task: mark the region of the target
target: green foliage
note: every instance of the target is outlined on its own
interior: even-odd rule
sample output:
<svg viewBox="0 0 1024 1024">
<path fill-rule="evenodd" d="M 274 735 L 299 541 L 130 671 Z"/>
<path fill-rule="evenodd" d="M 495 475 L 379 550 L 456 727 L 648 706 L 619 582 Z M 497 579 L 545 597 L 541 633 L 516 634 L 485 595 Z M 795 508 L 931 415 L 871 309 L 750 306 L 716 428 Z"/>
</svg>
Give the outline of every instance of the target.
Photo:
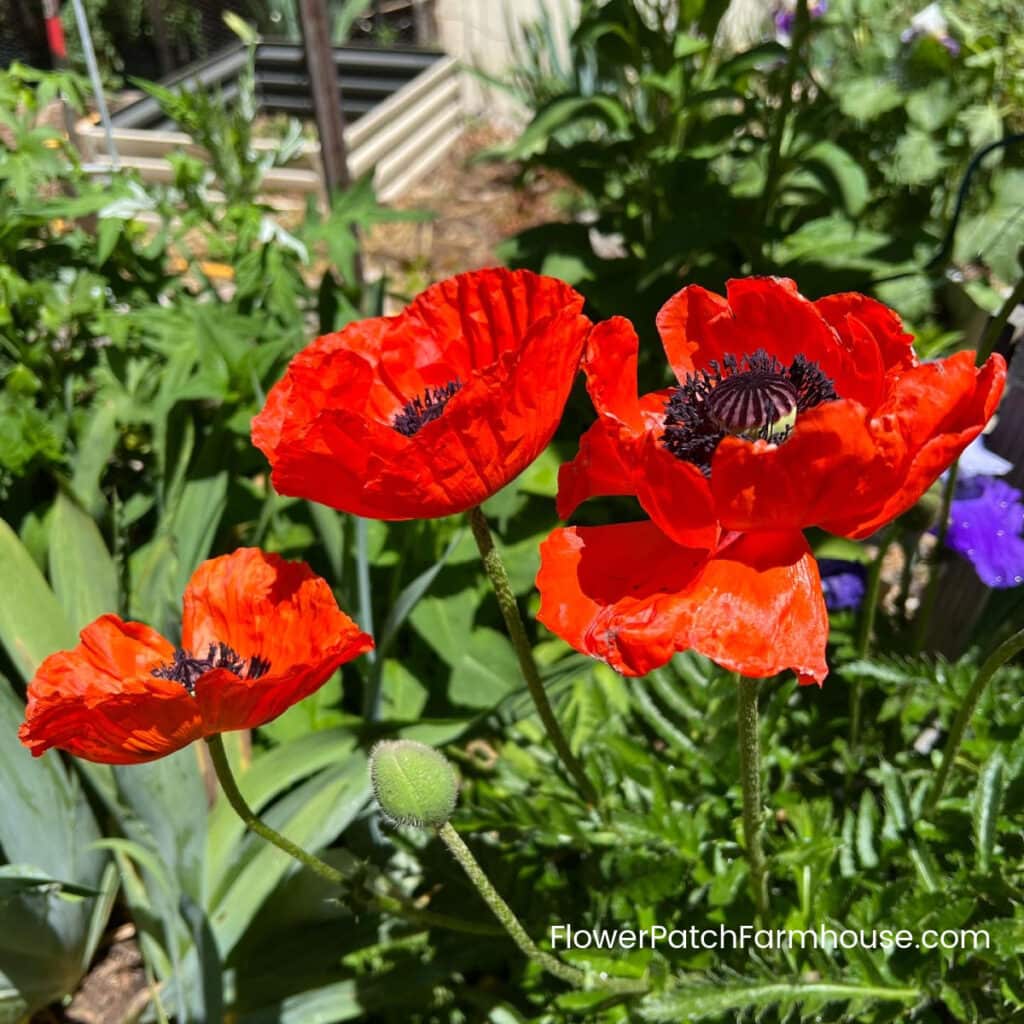
<svg viewBox="0 0 1024 1024">
<path fill-rule="evenodd" d="M 994 21 L 982 0 L 954 7 L 953 24 L 963 49 L 956 57 L 932 37 L 901 40 L 918 5 L 874 0 L 837 0 L 823 17 L 796 27 L 791 46 L 764 39 L 740 52 L 730 52 L 714 35 L 725 5 L 701 0 L 677 7 L 626 0 L 586 0 L 573 34 L 568 62 L 547 58 L 553 15 L 549 10 L 522 38 L 531 57 L 504 81 L 533 115 L 519 138 L 491 155 L 520 163 L 524 175 L 545 168 L 569 182 L 572 220 L 529 228 L 507 243 L 502 254 L 510 261 L 570 278 L 603 315 L 629 314 L 644 337 L 651 337 L 654 311 L 684 281 L 720 289 L 727 278 L 756 272 L 793 275 L 809 296 L 847 289 L 875 292 L 915 322 L 925 323 L 937 313 L 941 289 L 950 287 L 944 260 L 933 262 L 950 224 L 954 198 L 974 152 L 1021 127 L 1013 101 L 1024 75 L 1016 31 L 998 32 L 1012 8 L 1019 22 L 1024 8 L 1012 3 Z M 1018 275 L 1017 252 L 1024 240 L 1016 178 L 1022 157 L 1018 147 L 997 150 L 985 159 L 970 185 L 955 238 L 957 264 L 980 264 L 968 276 L 1011 285 Z M 967 289 L 970 299 L 991 310 L 999 304 L 995 290 L 979 283 Z"/>
</svg>

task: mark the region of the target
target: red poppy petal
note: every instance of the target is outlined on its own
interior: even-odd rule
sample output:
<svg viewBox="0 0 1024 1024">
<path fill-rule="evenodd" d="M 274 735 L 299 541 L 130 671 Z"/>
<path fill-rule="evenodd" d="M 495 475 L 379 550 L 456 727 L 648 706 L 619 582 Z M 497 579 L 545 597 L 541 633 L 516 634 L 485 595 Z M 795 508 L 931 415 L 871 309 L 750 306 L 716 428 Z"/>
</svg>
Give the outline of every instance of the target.
<svg viewBox="0 0 1024 1024">
<path fill-rule="evenodd" d="M 885 499 L 866 514 L 839 504 L 833 516 L 820 524 L 828 531 L 858 539 L 869 536 L 882 526 L 909 509 L 982 431 L 999 404 L 1006 382 L 1006 363 L 1000 355 L 994 355 L 980 368 L 975 368 L 973 352 L 961 352 L 943 361 L 921 365 L 901 375 L 885 403 L 877 411 L 870 424 L 880 451 L 904 448 L 905 459 L 896 472 L 887 474 Z"/>
<path fill-rule="evenodd" d="M 268 675 L 275 677 L 333 661 L 332 668 L 372 648 L 372 639 L 339 609 L 329 585 L 302 562 L 291 562 L 253 547 L 204 562 L 193 575 L 184 593 L 183 646 L 198 656 L 204 656 L 212 644 L 226 643 L 244 660 L 257 656 L 271 663 Z"/>
<path fill-rule="evenodd" d="M 202 736 L 202 727 L 197 706 L 185 688 L 175 683 L 157 680 L 167 685 L 153 690 L 107 694 L 90 703 L 75 697 L 52 696 L 29 703 L 25 721 L 19 731 L 19 739 L 36 757 L 53 747 L 90 761 L 109 764 L 134 764 L 148 762 L 170 754 Z"/>
<path fill-rule="evenodd" d="M 587 390 L 599 415 L 613 419 L 635 431 L 641 431 L 643 427 L 637 381 L 639 340 L 633 325 L 624 317 L 617 316 L 595 325 L 588 338 L 582 362 L 587 381 Z"/>
<path fill-rule="evenodd" d="M 711 550 L 716 546 L 720 530 L 711 488 L 708 481 L 697 467 L 674 456 L 661 443 L 660 434 L 652 431 L 636 449 L 636 461 L 634 473 L 634 489 L 640 503 L 662 531 L 681 547 Z"/>
<path fill-rule="evenodd" d="M 825 657 L 828 623 L 817 567 L 803 537 L 797 532 L 743 535 L 712 558 L 674 544 L 650 522 L 603 527 L 558 529 L 543 543 L 537 585 L 541 593 L 540 621 L 574 648 L 602 660 L 625 675 L 642 675 L 667 662 L 676 651 L 694 649 L 726 668 L 751 677 L 764 677 L 792 668 L 803 682 L 822 682 L 828 672 Z"/>
<path fill-rule="evenodd" d="M 682 382 L 697 369 L 705 367 L 712 361 L 721 361 L 726 354 L 747 352 L 745 344 L 737 339 L 736 326 L 727 299 L 696 285 L 683 287 L 660 308 L 656 318 L 656 325 L 669 362 L 678 380 Z"/>
<path fill-rule="evenodd" d="M 184 686 L 152 676 L 152 670 L 172 659 L 173 646 L 147 626 L 106 614 L 82 630 L 80 643 L 70 651 L 57 652 L 44 660 L 29 685 L 26 719 L 19 732 L 20 739 L 37 757 L 52 746 L 100 763 L 128 764 L 151 760 L 184 746 L 200 734 L 198 713 Z"/>
<path fill-rule="evenodd" d="M 286 671 L 252 679 L 241 679 L 227 670 L 219 669 L 206 673 L 195 683 L 195 700 L 201 713 L 203 734 L 207 736 L 223 732 L 254 728 L 266 724 L 313 693 L 326 683 L 340 666 L 370 647 L 366 646 L 354 653 L 351 648 L 342 647 L 313 665 L 290 665 Z"/>
<path fill-rule="evenodd" d="M 637 446 L 632 439 L 624 438 L 621 426 L 610 419 L 602 418 L 592 424 L 580 438 L 578 453 L 572 461 L 560 467 L 558 477 L 557 515 L 565 520 L 587 499 L 598 496 L 629 495 L 634 493 L 631 460 L 627 454 Z"/>
<path fill-rule="evenodd" d="M 274 486 L 282 493 L 304 497 L 356 514 L 383 519 L 427 518 L 460 512 L 490 497 L 534 460 L 554 433 L 571 386 L 591 322 L 579 314 L 584 299 L 564 283 L 523 271 L 495 269 L 465 274 L 430 288 L 398 316 L 365 321 L 318 340 L 297 356 L 253 423 L 253 439 L 272 463 Z M 412 400 L 448 382 L 460 385 L 440 416 L 408 438 L 394 428 L 395 416 Z"/>
<path fill-rule="evenodd" d="M 851 352 L 867 355 L 867 347 L 862 340 L 866 333 L 876 347 L 884 369 L 908 369 L 918 364 L 912 345 L 914 336 L 905 331 L 898 313 L 874 299 L 859 293 L 839 293 L 816 300 L 813 304 L 816 309 L 840 336 Z M 843 397 L 858 397 L 845 392 Z"/>
<path fill-rule="evenodd" d="M 480 369 L 495 363 L 504 353 L 517 350 L 526 334 L 541 320 L 561 314 L 576 315 L 581 312 L 585 299 L 576 290 L 558 279 L 522 270 L 509 270 L 505 268 L 487 268 L 455 276 L 430 287 L 413 301 L 402 316 L 419 321 L 439 344 L 439 348 L 447 353 L 453 345 L 467 352 L 470 367 Z"/>
<path fill-rule="evenodd" d="M 800 415 L 792 437 L 780 446 L 728 438 L 719 446 L 713 461 L 711 481 L 718 515 L 724 527 L 731 530 L 796 529 L 814 525 L 844 536 L 863 538 L 913 505 L 938 476 L 981 431 L 999 402 L 1005 379 L 1005 363 L 995 355 L 981 370 L 974 369 L 972 353 L 964 353 L 890 376 L 890 394 L 871 416 L 857 403 L 845 401 L 826 403 Z"/>
</svg>

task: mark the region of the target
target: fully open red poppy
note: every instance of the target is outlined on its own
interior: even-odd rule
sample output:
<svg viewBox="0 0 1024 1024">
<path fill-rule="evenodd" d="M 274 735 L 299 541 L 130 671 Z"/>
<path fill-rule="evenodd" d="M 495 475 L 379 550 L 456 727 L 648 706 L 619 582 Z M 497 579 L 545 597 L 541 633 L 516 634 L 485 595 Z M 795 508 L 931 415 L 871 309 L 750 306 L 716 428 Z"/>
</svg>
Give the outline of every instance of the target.
<svg viewBox="0 0 1024 1024">
<path fill-rule="evenodd" d="M 565 283 L 525 271 L 489 269 L 460 275 L 429 288 L 397 316 L 368 319 L 317 339 L 294 358 L 252 425 L 252 438 L 271 463 L 273 484 L 280 493 L 307 498 L 359 516 L 391 520 L 438 517 L 467 510 L 494 494 L 530 464 L 551 440 L 567 399 L 591 324 L 580 312 L 584 299 Z"/>
<path fill-rule="evenodd" d="M 371 649 L 374 642 L 339 609 L 328 584 L 303 563 L 292 563 L 257 549 L 243 549 L 201 564 L 185 589 L 181 648 L 177 648 L 149 626 L 104 614 L 82 631 L 78 647 L 46 657 L 29 685 L 26 718 L 18 734 L 36 757 L 53 747 L 99 763 L 130 764 L 155 760 L 207 735 L 261 726 L 318 689 L 340 665 Z"/>
<path fill-rule="evenodd" d="M 692 648 L 745 675 L 760 678 L 792 667 L 804 682 L 824 680 L 827 620 L 815 562 L 800 531 L 812 525 L 851 538 L 864 538 L 912 506 L 985 425 L 997 406 L 1005 381 L 1005 362 L 997 355 L 977 369 L 971 352 L 920 365 L 896 313 L 876 301 L 853 292 L 808 302 L 788 279 L 752 278 L 729 281 L 727 299 L 694 285 L 681 290 L 659 311 L 657 325 L 678 385 L 638 398 L 636 386 L 637 337 L 629 321 L 616 317 L 593 328 L 583 363 L 598 419 L 582 438 L 577 457 L 560 471 L 558 506 L 563 519 L 589 496 L 635 494 L 652 522 L 556 531 L 544 545 L 538 583 L 542 596 L 540 620 L 578 649 L 601 658 L 625 674 L 642 674 L 663 663 L 677 650 Z"/>
</svg>

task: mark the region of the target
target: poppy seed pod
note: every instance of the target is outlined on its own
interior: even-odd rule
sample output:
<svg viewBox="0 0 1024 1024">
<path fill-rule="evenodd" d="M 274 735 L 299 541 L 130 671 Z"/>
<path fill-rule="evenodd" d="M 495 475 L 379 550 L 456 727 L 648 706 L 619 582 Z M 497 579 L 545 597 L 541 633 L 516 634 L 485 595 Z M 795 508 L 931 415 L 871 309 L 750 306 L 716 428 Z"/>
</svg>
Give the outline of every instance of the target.
<svg viewBox="0 0 1024 1024">
<path fill-rule="evenodd" d="M 370 757 L 370 775 L 375 797 L 386 816 L 396 824 L 437 829 L 446 823 L 454 810 L 458 793 L 458 781 L 451 763 L 436 749 L 415 741 L 381 741 L 372 749 Z"/>
</svg>

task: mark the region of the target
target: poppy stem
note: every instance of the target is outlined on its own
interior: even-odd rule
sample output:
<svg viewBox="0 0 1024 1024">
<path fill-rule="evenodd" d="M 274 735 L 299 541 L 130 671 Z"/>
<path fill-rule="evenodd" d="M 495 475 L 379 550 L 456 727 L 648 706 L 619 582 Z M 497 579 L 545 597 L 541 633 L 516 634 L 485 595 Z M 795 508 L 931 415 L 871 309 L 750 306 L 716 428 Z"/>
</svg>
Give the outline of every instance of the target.
<svg viewBox="0 0 1024 1024">
<path fill-rule="evenodd" d="M 301 863 L 331 884 L 338 886 L 365 883 L 375 871 L 371 866 L 351 857 L 347 870 L 339 870 L 302 848 L 268 825 L 253 811 L 240 791 L 230 765 L 221 735 L 212 735 L 206 740 L 217 778 L 228 801 L 247 828 Z M 395 914 L 426 927 L 434 926 L 476 935 L 492 935 L 496 933 L 494 929 L 409 905 L 404 893 L 393 895 L 371 890 L 367 894 L 371 904 L 376 910 Z"/>
<path fill-rule="evenodd" d="M 990 320 L 979 342 L 976 354 L 976 365 L 980 367 L 988 358 L 994 350 L 1010 317 L 1014 311 L 1024 300 L 1024 277 L 1021 277 L 1007 298 L 994 318 Z"/>
<path fill-rule="evenodd" d="M 767 868 L 762 842 L 762 826 L 763 812 L 761 795 L 760 748 L 758 725 L 759 682 L 737 674 L 737 720 L 743 812 L 744 844 L 749 865 L 752 891 L 759 916 L 765 921 L 768 915 Z"/>
<path fill-rule="evenodd" d="M 649 988 L 642 980 L 603 977 L 598 981 L 586 972 L 565 963 L 556 957 L 538 948 L 525 930 L 513 911 L 494 887 L 469 848 L 449 821 L 438 829 L 438 835 L 461 866 L 473 885 L 492 911 L 502 926 L 525 956 L 552 975 L 579 989 L 599 989 L 618 994 L 645 994 Z"/>
<path fill-rule="evenodd" d="M 250 830 L 286 853 L 332 884 L 342 885 L 350 880 L 348 876 L 302 848 L 262 821 L 247 803 L 238 786 L 231 768 L 221 736 L 217 733 L 206 739 L 214 769 L 225 796 L 233 809 Z"/>
<path fill-rule="evenodd" d="M 496 597 L 518 660 L 523 677 L 545 728 L 562 762 L 575 781 L 587 803 L 597 806 L 598 796 L 581 763 L 573 753 L 554 713 L 546 694 L 505 565 L 495 544 L 483 510 L 478 505 L 468 512 L 470 525 L 488 577 Z"/>
<path fill-rule="evenodd" d="M 954 720 L 943 752 L 943 756 L 925 805 L 926 813 L 930 815 L 936 807 L 943 793 L 969 723 L 989 681 L 1001 667 L 1024 648 L 1024 630 L 1020 630 L 1005 641 L 983 662 Z"/>
</svg>

